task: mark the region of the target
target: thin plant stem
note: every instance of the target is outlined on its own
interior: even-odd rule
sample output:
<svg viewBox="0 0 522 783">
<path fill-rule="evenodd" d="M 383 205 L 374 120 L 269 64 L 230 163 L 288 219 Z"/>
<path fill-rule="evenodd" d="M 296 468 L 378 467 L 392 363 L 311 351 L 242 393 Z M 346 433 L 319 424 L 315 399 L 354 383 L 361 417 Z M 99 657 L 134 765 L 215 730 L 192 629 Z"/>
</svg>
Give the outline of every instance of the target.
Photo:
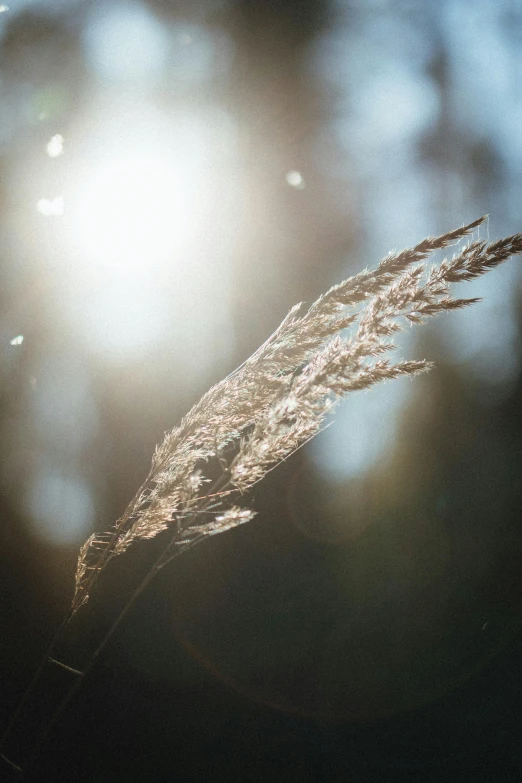
<svg viewBox="0 0 522 783">
<path fill-rule="evenodd" d="M 47 664 L 51 662 L 70 670 L 66 665 L 52 658 L 53 653 L 63 633 L 72 619 L 76 614 L 77 610 L 70 608 L 53 637 L 46 652 L 40 661 L 31 679 L 0 738 L 0 750 L 5 749 L 8 738 L 21 715 L 30 697 L 38 683 Z M 146 487 L 151 475 L 149 474 L 127 507 L 121 519 L 124 523 L 128 521 L 135 504 Z M 107 558 L 108 550 L 104 550 L 101 555 L 99 564 L 100 570 L 94 570 L 88 584 L 91 591 L 98 578 L 101 568 Z M 12 766 L 17 769 L 21 769 L 2 753 L 0 755 Z M 116 529 L 113 534 L 114 541 L 120 531 Z"/>
<path fill-rule="evenodd" d="M 77 679 L 70 688 L 38 736 L 35 744 L 25 762 L 25 766 L 19 767 L 6 757 L 6 761 L 20 771 L 26 774 L 33 768 L 53 728 L 72 700 L 93 668 L 108 643 L 137 600 L 152 582 L 162 568 L 183 553 L 187 551 L 207 537 L 205 533 L 198 534 L 193 540 L 181 543 L 180 538 L 184 531 L 176 530 L 169 542 L 162 551 L 141 582 L 127 601 L 91 656 L 87 664 L 81 672 L 57 661 L 60 666 L 78 675 Z M 197 517 L 208 509 L 211 501 L 217 492 L 224 491 L 223 482 L 227 487 L 229 482 L 227 475 L 222 475 L 214 484 L 210 494 L 204 498 L 208 501 L 201 508 L 196 510 L 188 517 L 189 521 Z M 46 662 L 51 660 L 50 655 L 52 648 L 50 648 L 31 684 L 31 690 L 36 683 Z M 70 615 L 62 624 L 55 637 L 53 644 L 69 622 Z M 22 710 L 21 706 L 10 723 L 11 727 Z M 173 555 L 172 550 L 177 546 L 177 550 Z"/>
<path fill-rule="evenodd" d="M 161 569 L 163 558 L 168 555 L 169 561 L 173 559 L 194 546 L 204 538 L 204 534 L 179 549 L 174 556 L 170 554 L 171 550 L 176 544 L 177 534 L 175 534 L 169 544 L 163 551 L 145 577 L 129 599 L 118 615 L 92 655 L 87 665 L 70 688 L 41 732 L 30 754 L 26 760 L 25 766 L 19 769 L 26 774 L 33 768 L 52 730 L 94 667 L 98 659 L 110 640 L 137 600 L 148 587 Z"/>
<path fill-rule="evenodd" d="M 70 611 L 60 625 L 49 645 L 47 651 L 41 660 L 29 684 L 23 694 L 6 727 L 0 739 L 0 749 L 5 749 L 6 742 L 10 735 L 12 730 L 28 701 L 30 696 L 40 679 L 42 673 L 47 663 L 52 660 L 51 655 L 55 648 L 65 628 L 68 624 L 72 616 Z"/>
</svg>

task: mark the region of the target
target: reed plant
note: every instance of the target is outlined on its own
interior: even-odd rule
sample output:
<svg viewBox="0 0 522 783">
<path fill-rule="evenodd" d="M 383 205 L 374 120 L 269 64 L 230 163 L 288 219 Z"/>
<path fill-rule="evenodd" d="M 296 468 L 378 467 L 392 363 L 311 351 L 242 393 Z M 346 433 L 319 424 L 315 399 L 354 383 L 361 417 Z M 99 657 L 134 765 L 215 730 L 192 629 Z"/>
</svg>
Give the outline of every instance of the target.
<svg viewBox="0 0 522 783">
<path fill-rule="evenodd" d="M 515 254 L 522 254 L 522 233 L 491 243 L 481 240 L 461 242 L 482 225 L 484 217 L 465 226 L 436 237 L 429 237 L 414 247 L 385 257 L 374 270 L 364 270 L 329 289 L 308 308 L 297 304 L 265 343 L 233 373 L 210 389 L 156 448 L 148 475 L 119 520 L 107 532 L 92 534 L 80 549 L 72 605 L 3 736 L 4 747 L 45 666 L 58 664 L 76 675 L 76 680 L 20 765 L 3 757 L 20 773 L 34 765 L 50 731 L 93 666 L 106 644 L 138 597 L 170 560 L 203 540 L 251 521 L 256 512 L 244 504 L 248 491 L 268 473 L 320 432 L 337 402 L 351 391 L 361 390 L 400 376 L 413 376 L 431 369 L 429 361 L 392 358 L 396 347 L 392 337 L 409 325 L 418 325 L 433 316 L 472 305 L 479 299 L 454 297 L 451 284 L 473 280 Z M 104 568 L 137 541 L 153 538 L 170 530 L 165 546 L 144 579 L 140 583 L 81 672 L 54 658 L 54 651 L 66 628 L 90 597 Z M 453 254 L 437 264 L 430 263 L 433 252 L 453 247 Z M 219 478 L 211 479 L 209 465 L 219 465 Z"/>
</svg>

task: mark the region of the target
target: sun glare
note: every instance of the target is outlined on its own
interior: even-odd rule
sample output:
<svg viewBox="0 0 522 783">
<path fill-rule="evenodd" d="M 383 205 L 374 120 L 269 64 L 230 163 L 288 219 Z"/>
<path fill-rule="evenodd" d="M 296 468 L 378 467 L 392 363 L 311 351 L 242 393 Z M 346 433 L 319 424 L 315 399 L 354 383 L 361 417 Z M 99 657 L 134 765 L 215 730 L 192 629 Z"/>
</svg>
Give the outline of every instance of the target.
<svg viewBox="0 0 522 783">
<path fill-rule="evenodd" d="M 101 97 L 86 109 L 84 127 L 68 134 L 66 147 L 61 133 L 48 140 L 46 165 L 41 170 L 41 187 L 34 192 L 39 232 L 53 240 L 49 261 L 59 283 L 60 309 L 65 319 L 96 354 L 118 364 L 142 358 L 170 340 L 176 329 L 188 344 L 196 335 L 187 336 L 188 323 L 194 324 L 194 308 L 198 306 L 198 344 L 205 343 L 215 331 L 217 321 L 222 329 L 228 288 L 226 249 L 229 234 L 220 230 L 224 222 L 219 219 L 228 202 L 218 194 L 230 195 L 232 178 L 230 146 L 234 138 L 228 116 L 219 111 L 189 112 L 139 104 L 127 96 L 113 102 L 109 110 Z M 220 293 L 220 306 L 212 309 L 217 289 Z"/>
<path fill-rule="evenodd" d="M 188 208 L 191 186 L 176 167 L 164 159 L 147 157 L 138 154 L 134 157 L 115 159 L 100 164 L 79 186 L 71 217 L 72 238 L 90 265 L 120 268 L 131 274 L 139 270 L 146 273 L 172 260 L 173 253 L 179 250 L 190 233 L 190 216 Z"/>
<path fill-rule="evenodd" d="M 179 276 L 186 257 L 188 244 L 193 240 L 199 213 L 196 188 L 188 170 L 183 171 L 183 162 L 165 154 L 156 156 L 142 154 L 138 147 L 132 154 L 101 160 L 73 188 L 67 210 L 69 239 L 77 261 L 75 278 L 83 295 L 71 299 L 74 320 L 81 322 L 84 335 L 115 358 L 136 351 L 141 353 L 159 339 L 167 327 L 169 308 L 164 292 L 168 289 L 174 276 Z"/>
</svg>

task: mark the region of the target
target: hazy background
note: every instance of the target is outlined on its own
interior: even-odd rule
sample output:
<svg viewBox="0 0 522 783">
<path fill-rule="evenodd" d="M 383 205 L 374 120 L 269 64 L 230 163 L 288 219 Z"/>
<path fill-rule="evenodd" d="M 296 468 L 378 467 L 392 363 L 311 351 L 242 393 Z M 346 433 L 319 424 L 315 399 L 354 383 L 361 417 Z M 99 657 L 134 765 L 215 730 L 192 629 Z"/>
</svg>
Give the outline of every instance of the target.
<svg viewBox="0 0 522 783">
<path fill-rule="evenodd" d="M 34 0 L 0 5 L 0 505 L 2 715 L 6 718 L 69 604 L 77 549 L 93 529 L 106 529 L 119 516 L 146 474 L 154 446 L 210 385 L 221 379 L 262 343 L 296 301 L 311 301 L 330 285 L 401 248 L 489 214 L 479 237 L 493 239 L 522 230 L 522 5 L 516 1 L 290 0 L 195 1 Z M 522 774 L 519 730 L 522 596 L 521 468 L 522 444 L 520 337 L 522 293 L 519 258 L 460 290 L 463 296 L 485 296 L 480 305 L 404 335 L 403 354 L 437 361 L 431 375 L 352 395 L 338 407 L 335 424 L 256 488 L 252 502 L 259 513 L 253 524 L 204 543 L 166 569 L 123 627 L 57 732 L 42 765 L 43 780 L 213 780 L 222 777 L 252 780 L 511 780 Z M 78 666 L 162 544 L 150 541 L 112 563 L 61 657 Z M 39 700 L 42 709 L 65 685 L 59 670 Z M 37 723 L 32 712 L 18 741 L 22 746 Z"/>
</svg>

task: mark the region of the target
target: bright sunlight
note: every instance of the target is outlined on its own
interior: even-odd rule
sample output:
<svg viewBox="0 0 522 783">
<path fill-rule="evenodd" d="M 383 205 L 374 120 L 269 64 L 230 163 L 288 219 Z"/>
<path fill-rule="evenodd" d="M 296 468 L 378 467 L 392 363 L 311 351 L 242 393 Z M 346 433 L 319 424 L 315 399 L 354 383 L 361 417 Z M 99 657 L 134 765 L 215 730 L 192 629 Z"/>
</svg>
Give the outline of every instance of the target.
<svg viewBox="0 0 522 783">
<path fill-rule="evenodd" d="M 173 254 L 183 245 L 191 231 L 190 196 L 191 184 L 175 164 L 167 159 L 143 156 L 138 149 L 134 156 L 114 159 L 100 164 L 79 186 L 70 225 L 76 240 L 89 264 L 125 270 L 127 274 L 141 273 L 147 275 L 156 272 L 158 266 L 172 261 Z"/>
<path fill-rule="evenodd" d="M 152 108 L 135 116 L 132 106 L 124 104 L 113 107 L 113 117 L 97 125 L 85 145 L 65 139 L 66 148 L 63 158 L 69 172 L 64 179 L 63 207 L 59 215 L 48 200 L 37 203 L 37 209 L 65 239 L 67 265 L 62 270 L 68 291 L 65 301 L 71 318 L 87 341 L 113 361 L 120 362 L 131 354 L 144 355 L 172 326 L 172 314 L 183 315 L 183 297 L 192 295 L 190 280 L 197 274 L 194 256 L 208 207 L 215 169 L 209 161 L 214 154 L 200 119 L 187 114 L 170 119 Z"/>
</svg>

